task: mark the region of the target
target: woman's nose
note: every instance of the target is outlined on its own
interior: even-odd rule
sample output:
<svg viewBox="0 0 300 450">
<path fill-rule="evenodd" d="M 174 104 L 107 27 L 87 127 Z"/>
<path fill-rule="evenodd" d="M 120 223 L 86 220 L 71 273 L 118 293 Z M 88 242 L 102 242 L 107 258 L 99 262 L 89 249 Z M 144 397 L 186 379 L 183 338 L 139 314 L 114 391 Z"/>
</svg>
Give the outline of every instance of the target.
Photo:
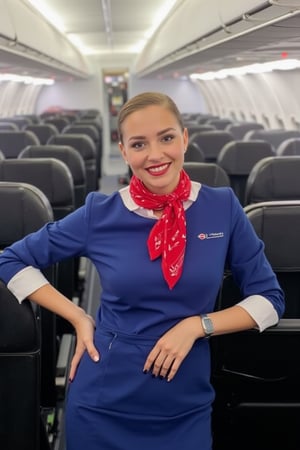
<svg viewBox="0 0 300 450">
<path fill-rule="evenodd" d="M 156 160 L 161 158 L 162 154 L 160 147 L 157 143 L 154 143 L 149 146 L 149 155 L 148 153 L 149 159 L 156 159 Z"/>
</svg>

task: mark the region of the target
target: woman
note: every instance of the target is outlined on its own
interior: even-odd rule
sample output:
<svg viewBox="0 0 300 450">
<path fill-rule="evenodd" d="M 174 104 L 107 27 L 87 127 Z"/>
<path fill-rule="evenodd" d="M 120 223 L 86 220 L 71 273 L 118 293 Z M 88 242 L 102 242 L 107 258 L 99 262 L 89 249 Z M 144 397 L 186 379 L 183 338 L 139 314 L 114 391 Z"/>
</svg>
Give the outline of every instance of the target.
<svg viewBox="0 0 300 450">
<path fill-rule="evenodd" d="M 134 173 L 130 185 L 108 196 L 98 193 L 89 193 L 84 206 L 60 221 L 51 223 L 5 250 L 0 259 L 0 276 L 20 301 L 26 297 L 70 321 L 76 330 L 77 344 L 70 371 L 70 386 L 67 405 L 67 450 L 166 450 L 211 450 L 212 442 L 210 420 L 214 392 L 210 382 L 210 357 L 207 336 L 240 331 L 256 327 L 261 330 L 277 323 L 284 310 L 283 293 L 264 255 L 262 242 L 258 239 L 232 190 L 228 188 L 213 188 L 191 181 L 182 168 L 189 138 L 176 105 L 167 95 L 151 92 L 137 95 L 125 104 L 119 114 L 120 151 Z M 103 291 L 95 329 L 93 319 L 49 285 L 39 270 L 62 259 L 82 255 L 91 259 L 99 272 Z M 223 311 L 214 312 L 215 301 L 222 281 L 225 262 L 229 264 L 244 297 L 243 301 Z"/>
</svg>

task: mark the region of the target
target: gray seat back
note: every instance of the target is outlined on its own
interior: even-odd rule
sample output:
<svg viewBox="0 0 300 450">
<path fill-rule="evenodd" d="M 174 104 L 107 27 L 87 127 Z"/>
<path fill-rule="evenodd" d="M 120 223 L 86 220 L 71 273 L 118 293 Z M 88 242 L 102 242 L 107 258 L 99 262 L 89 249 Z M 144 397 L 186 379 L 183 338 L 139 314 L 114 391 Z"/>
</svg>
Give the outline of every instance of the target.
<svg viewBox="0 0 300 450">
<path fill-rule="evenodd" d="M 199 183 L 214 187 L 223 186 L 230 186 L 230 181 L 228 176 L 224 170 L 221 167 L 214 163 L 198 162 L 185 162 L 183 165 L 184 170 L 185 170 L 191 179 L 191 180 L 199 182 Z"/>
<path fill-rule="evenodd" d="M 285 156 L 283 157 L 275 156 L 273 157 L 267 157 L 262 159 L 255 164 L 250 173 L 247 180 L 245 192 L 245 204 L 256 203 L 264 201 L 283 200 L 300 200 L 300 179 L 299 175 L 300 171 L 300 156 Z"/>
<path fill-rule="evenodd" d="M 230 141 L 221 150 L 217 159 L 217 164 L 225 170 L 229 177 L 231 185 L 242 205 L 245 205 L 245 189 L 248 177 L 253 167 L 257 162 L 266 157 L 274 156 L 274 152 L 271 144 L 265 141 Z"/>
<path fill-rule="evenodd" d="M 0 130 L 0 149 L 4 154 L 6 158 L 17 158 L 21 150 L 22 150 L 28 145 L 36 145 L 40 144 L 39 140 L 35 134 L 30 131 L 18 131 Z"/>
<path fill-rule="evenodd" d="M 86 171 L 84 161 L 79 152 L 76 151 L 73 147 L 57 145 L 42 145 L 38 146 L 28 146 L 19 154 L 19 158 L 54 158 L 59 160 L 66 164 L 70 171 L 71 172 L 74 186 L 74 195 L 75 209 L 84 204 L 87 191 L 86 184 Z"/>
</svg>

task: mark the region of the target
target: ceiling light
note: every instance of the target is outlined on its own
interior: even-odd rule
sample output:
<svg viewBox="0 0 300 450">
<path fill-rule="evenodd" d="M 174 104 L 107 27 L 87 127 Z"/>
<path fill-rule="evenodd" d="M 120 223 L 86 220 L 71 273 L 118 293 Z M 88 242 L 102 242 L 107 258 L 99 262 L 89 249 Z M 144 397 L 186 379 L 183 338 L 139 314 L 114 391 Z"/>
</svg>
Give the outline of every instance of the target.
<svg viewBox="0 0 300 450">
<path fill-rule="evenodd" d="M 265 73 L 270 72 L 276 70 L 292 70 L 300 67 L 300 60 L 294 59 L 285 59 L 283 60 L 274 61 L 263 63 L 259 63 L 243 66 L 232 68 L 224 69 L 217 71 L 213 72 L 213 71 L 202 73 L 195 73 L 190 75 L 190 78 L 194 80 L 208 80 L 221 79 L 225 78 L 229 76 L 240 76 L 248 74 L 261 73 Z"/>
</svg>

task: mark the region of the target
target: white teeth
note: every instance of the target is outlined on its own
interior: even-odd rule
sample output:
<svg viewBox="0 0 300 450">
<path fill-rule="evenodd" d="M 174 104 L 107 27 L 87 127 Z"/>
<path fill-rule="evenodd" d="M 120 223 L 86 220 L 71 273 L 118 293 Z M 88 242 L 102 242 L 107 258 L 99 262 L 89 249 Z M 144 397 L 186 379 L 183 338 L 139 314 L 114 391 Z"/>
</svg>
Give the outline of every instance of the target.
<svg viewBox="0 0 300 450">
<path fill-rule="evenodd" d="M 154 172 L 157 173 L 165 170 L 168 166 L 168 164 L 164 164 L 166 165 L 161 166 L 148 169 L 150 172 Z"/>
</svg>

